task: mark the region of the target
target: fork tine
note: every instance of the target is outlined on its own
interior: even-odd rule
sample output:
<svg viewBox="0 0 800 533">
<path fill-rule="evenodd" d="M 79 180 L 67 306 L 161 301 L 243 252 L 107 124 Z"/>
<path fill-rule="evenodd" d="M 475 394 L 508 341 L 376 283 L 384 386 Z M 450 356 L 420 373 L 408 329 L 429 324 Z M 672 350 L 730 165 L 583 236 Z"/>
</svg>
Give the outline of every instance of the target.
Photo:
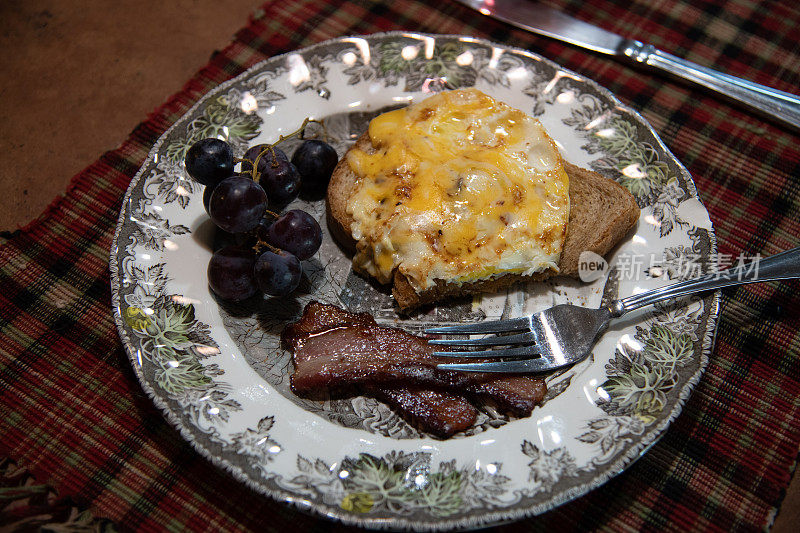
<svg viewBox="0 0 800 533">
<path fill-rule="evenodd" d="M 541 372 L 550 371 L 570 363 L 559 364 L 547 358 L 539 357 L 540 358 L 503 361 L 498 361 L 475 363 L 449 363 L 436 365 L 438 369 L 471 372 L 489 372 L 520 373 Z"/>
<path fill-rule="evenodd" d="M 475 351 L 463 351 L 433 352 L 432 356 L 455 358 L 482 358 L 487 359 L 535 356 L 540 354 L 540 350 L 535 346 L 523 346 L 503 349 L 495 349 Z"/>
<path fill-rule="evenodd" d="M 493 346 L 519 344 L 534 343 L 538 340 L 532 332 L 521 333 L 521 334 L 501 336 L 494 336 L 476 339 L 465 338 L 457 339 L 432 339 L 428 340 L 428 344 L 456 346 Z"/>
<path fill-rule="evenodd" d="M 459 325 L 428 328 L 424 330 L 425 333 L 434 334 L 463 334 L 496 333 L 525 329 L 530 327 L 530 317 L 520 317 L 512 319 L 492 321 L 488 321 Z"/>
</svg>

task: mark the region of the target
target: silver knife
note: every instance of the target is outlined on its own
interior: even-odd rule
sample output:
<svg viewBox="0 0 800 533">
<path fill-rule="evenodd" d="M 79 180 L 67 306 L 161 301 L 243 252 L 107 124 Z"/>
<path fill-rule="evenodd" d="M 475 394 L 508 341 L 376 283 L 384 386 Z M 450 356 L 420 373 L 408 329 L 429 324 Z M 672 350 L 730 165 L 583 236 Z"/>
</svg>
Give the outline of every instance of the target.
<svg viewBox="0 0 800 533">
<path fill-rule="evenodd" d="M 704 67 L 664 52 L 651 45 L 626 38 L 571 17 L 557 10 L 526 0 L 456 0 L 483 14 L 535 33 L 560 40 L 601 53 L 624 58 L 656 68 L 714 90 L 736 101 L 747 105 L 795 127 L 800 129 L 800 97 Z"/>
</svg>

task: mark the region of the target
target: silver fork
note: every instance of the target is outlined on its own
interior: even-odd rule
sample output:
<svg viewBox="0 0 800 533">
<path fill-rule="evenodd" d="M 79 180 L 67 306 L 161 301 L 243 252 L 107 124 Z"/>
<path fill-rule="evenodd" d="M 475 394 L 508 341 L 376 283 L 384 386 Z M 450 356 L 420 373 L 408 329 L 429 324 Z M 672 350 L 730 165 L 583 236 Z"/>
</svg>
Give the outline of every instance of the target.
<svg viewBox="0 0 800 533">
<path fill-rule="evenodd" d="M 464 358 L 502 359 L 498 361 L 485 361 L 473 363 L 447 363 L 436 365 L 441 369 L 475 372 L 508 372 L 515 373 L 546 372 L 576 363 L 587 357 L 599 334 L 606 329 L 610 321 L 636 309 L 664 300 L 710 290 L 749 283 L 800 278 L 800 246 L 776 255 L 717 273 L 710 274 L 613 301 L 608 306 L 592 309 L 566 304 L 562 304 L 528 316 L 511 319 L 424 329 L 427 334 L 496 334 L 485 338 L 431 339 L 428 343 L 466 349 L 467 350 L 433 352 L 436 356 Z M 477 350 L 471 348 L 491 348 Z"/>
</svg>

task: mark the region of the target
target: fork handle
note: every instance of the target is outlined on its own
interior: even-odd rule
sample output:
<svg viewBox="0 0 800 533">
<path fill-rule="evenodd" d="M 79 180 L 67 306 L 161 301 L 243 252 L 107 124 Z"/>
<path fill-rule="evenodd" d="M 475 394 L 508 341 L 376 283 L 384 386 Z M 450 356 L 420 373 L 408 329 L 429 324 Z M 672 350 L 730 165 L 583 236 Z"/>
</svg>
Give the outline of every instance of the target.
<svg viewBox="0 0 800 533">
<path fill-rule="evenodd" d="M 757 258 L 755 261 L 716 273 L 709 274 L 611 302 L 609 309 L 613 317 L 619 317 L 630 311 L 670 298 L 675 298 L 699 292 L 744 284 L 785 279 L 795 279 L 800 278 L 800 246 L 764 259 Z"/>
</svg>

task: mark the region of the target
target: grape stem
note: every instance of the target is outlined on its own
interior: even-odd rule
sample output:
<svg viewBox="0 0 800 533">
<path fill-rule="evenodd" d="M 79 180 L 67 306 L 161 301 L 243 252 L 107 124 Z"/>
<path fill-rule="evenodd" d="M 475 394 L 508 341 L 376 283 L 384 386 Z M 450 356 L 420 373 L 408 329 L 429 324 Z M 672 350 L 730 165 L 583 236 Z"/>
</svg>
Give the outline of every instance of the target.
<svg viewBox="0 0 800 533">
<path fill-rule="evenodd" d="M 263 156 L 270 151 L 272 158 L 272 166 L 277 168 L 277 158 L 275 152 L 275 146 L 288 139 L 296 136 L 303 141 L 306 126 L 310 123 L 314 123 L 318 124 L 322 127 L 325 140 L 327 142 L 329 137 L 326 124 L 322 121 L 306 117 L 298 129 L 286 135 L 281 135 L 277 141 L 271 144 L 268 144 L 266 148 L 262 150 L 252 163 L 252 169 L 250 172 L 253 180 L 260 184 L 260 174 L 258 171 L 258 164 Z M 237 162 L 241 162 L 245 160 L 237 160 Z"/>
<path fill-rule="evenodd" d="M 304 140 L 305 127 L 310 123 L 314 123 L 318 124 L 322 127 L 324 140 L 328 142 L 329 138 L 329 134 L 324 120 L 319 120 L 306 118 L 300 128 L 294 134 L 299 133 L 299 139 Z"/>
<path fill-rule="evenodd" d="M 261 254 L 263 247 L 274 253 L 279 254 L 281 250 L 265 241 L 258 239 L 256 243 L 254 244 L 253 249 L 256 254 Z"/>
</svg>

